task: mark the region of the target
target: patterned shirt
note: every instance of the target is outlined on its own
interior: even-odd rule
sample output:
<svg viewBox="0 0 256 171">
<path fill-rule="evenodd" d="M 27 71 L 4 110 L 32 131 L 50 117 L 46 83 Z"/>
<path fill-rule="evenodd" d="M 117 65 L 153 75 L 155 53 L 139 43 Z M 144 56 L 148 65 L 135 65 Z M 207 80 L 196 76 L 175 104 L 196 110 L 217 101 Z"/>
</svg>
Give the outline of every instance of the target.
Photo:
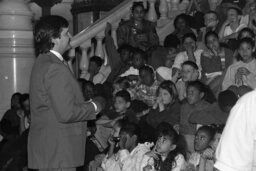
<svg viewBox="0 0 256 171">
<path fill-rule="evenodd" d="M 143 84 L 139 84 L 139 85 L 135 87 L 134 92 L 135 90 L 134 97 L 135 95 L 135 99 L 140 100 L 147 104 L 147 105 L 151 107 L 152 106 L 155 104 L 156 100 L 156 92 L 159 86 L 159 82 L 157 80 L 150 86 L 148 86 Z"/>
</svg>

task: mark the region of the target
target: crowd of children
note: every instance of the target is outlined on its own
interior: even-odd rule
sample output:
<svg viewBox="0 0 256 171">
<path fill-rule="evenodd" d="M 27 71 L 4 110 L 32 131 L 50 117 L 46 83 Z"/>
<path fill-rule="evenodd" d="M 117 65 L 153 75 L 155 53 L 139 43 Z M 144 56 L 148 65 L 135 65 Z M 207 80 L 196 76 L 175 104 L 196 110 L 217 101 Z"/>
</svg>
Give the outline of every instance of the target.
<svg viewBox="0 0 256 171">
<path fill-rule="evenodd" d="M 159 46 L 159 40 L 154 24 L 144 19 L 146 10 L 142 2 L 134 2 L 131 10 L 132 14 L 130 20 L 121 22 L 117 30 L 117 37 L 118 49 L 116 49 L 111 34 L 111 24 L 107 24 L 105 32 L 105 44 L 108 60 L 107 64 L 99 57 L 93 55 L 88 62 L 87 71 L 83 72 L 79 81 L 85 100 L 90 100 L 97 96 L 105 97 L 106 103 L 105 109 L 98 115 L 96 120 L 88 122 L 88 128 L 85 161 L 85 165 L 77 170 L 84 171 L 90 170 L 121 171 L 213 171 L 214 167 L 216 148 L 230 111 L 238 99 L 246 93 L 256 88 L 256 68 L 255 51 L 256 13 L 255 8 L 256 2 L 248 0 L 244 4 L 239 1 L 225 0 L 218 4 L 216 12 L 202 6 L 207 5 L 205 0 L 200 1 L 190 0 L 190 7 L 186 14 L 179 14 L 174 21 L 174 32 L 167 36 L 164 41 L 164 46 Z M 21 156 L 25 158 L 24 148 L 20 149 L 12 148 L 17 142 L 26 143 L 26 138 L 29 125 L 29 113 L 28 95 L 16 93 L 12 98 L 12 108 L 5 113 L 0 126 L 3 139 L 0 146 L 0 170 L 19 170 L 18 167 L 26 168 L 25 160 L 21 160 Z M 11 148 L 13 152 L 2 158 Z M 199 18 L 204 19 L 204 23 L 197 22 Z M 196 25 L 190 21 L 197 21 Z M 17 165 L 17 169 L 12 166 Z"/>
</svg>

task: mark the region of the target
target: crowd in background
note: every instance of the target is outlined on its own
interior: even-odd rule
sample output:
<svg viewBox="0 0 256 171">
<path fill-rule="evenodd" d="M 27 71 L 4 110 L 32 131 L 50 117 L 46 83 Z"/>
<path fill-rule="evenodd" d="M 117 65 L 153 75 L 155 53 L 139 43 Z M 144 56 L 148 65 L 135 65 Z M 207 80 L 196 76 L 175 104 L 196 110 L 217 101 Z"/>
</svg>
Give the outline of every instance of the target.
<svg viewBox="0 0 256 171">
<path fill-rule="evenodd" d="M 96 120 L 88 121 L 88 127 L 85 157 L 85 164 L 77 170 L 88 170 L 99 169 L 107 171 L 132 170 L 154 171 L 207 171 L 214 170 L 216 148 L 230 111 L 240 97 L 256 88 L 256 73 L 255 44 L 256 22 L 256 2 L 252 0 L 223 0 L 217 7 L 215 11 L 210 11 L 208 1 L 202 0 L 191 0 L 186 13 L 178 15 L 174 20 L 174 31 L 165 38 L 163 46 L 159 46 L 159 40 L 154 23 L 145 20 L 146 10 L 141 2 L 134 2 L 131 11 L 131 19 L 127 21 L 121 21 L 117 30 L 117 49 L 111 34 L 111 24 L 106 24 L 105 35 L 105 45 L 108 58 L 106 64 L 102 58 L 95 56 L 90 57 L 87 71 L 82 74 L 78 81 L 86 101 L 98 96 L 105 98 L 106 102 L 105 109 L 98 115 Z M 29 94 L 14 93 L 11 100 L 11 108 L 4 115 L 0 123 L 0 133 L 3 138 L 0 144 L 0 171 L 18 171 L 27 168 L 27 139 L 30 121 Z"/>
</svg>

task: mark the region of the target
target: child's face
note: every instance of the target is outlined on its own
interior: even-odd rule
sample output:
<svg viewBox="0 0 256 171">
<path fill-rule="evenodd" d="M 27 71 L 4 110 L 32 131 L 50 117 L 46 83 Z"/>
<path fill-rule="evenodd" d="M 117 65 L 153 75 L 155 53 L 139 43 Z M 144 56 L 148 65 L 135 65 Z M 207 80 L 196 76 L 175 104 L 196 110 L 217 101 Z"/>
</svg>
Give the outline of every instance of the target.
<svg viewBox="0 0 256 171">
<path fill-rule="evenodd" d="M 89 73 L 91 73 L 95 74 L 99 72 L 100 67 L 98 67 L 98 66 L 95 62 L 91 62 L 90 60 L 89 64 L 89 68 L 88 69 Z"/>
<path fill-rule="evenodd" d="M 154 82 L 154 77 L 149 71 L 143 70 L 138 74 L 140 75 L 141 83 L 147 86 L 151 86 Z"/>
<path fill-rule="evenodd" d="M 125 63 L 128 63 L 130 58 L 130 53 L 127 49 L 123 49 L 120 54 L 121 61 Z"/>
<path fill-rule="evenodd" d="M 218 23 L 218 21 L 217 16 L 213 13 L 209 13 L 204 16 L 204 20 L 206 27 L 216 27 Z"/>
<path fill-rule="evenodd" d="M 241 44 L 238 50 L 239 53 L 242 58 L 243 61 L 246 62 L 251 60 L 252 58 L 253 51 L 253 47 L 249 44 L 245 42 Z"/>
<path fill-rule="evenodd" d="M 195 136 L 194 146 L 195 150 L 196 151 L 200 152 L 204 150 L 209 146 L 210 142 L 210 138 L 209 135 L 204 131 L 201 130 L 197 131 L 197 132 Z"/>
<path fill-rule="evenodd" d="M 207 43 L 207 47 L 212 50 L 216 50 L 220 48 L 218 47 L 220 47 L 218 38 L 212 35 L 208 36 L 206 41 Z"/>
<path fill-rule="evenodd" d="M 186 51 L 188 51 L 191 47 L 193 51 L 193 53 L 196 49 L 196 44 L 195 40 L 191 39 L 193 38 L 188 37 L 186 38 L 185 39 L 183 43 L 183 45 Z"/>
<path fill-rule="evenodd" d="M 221 134 L 220 133 L 216 133 L 212 142 L 211 141 L 211 146 L 215 152 L 215 150 L 216 150 L 221 137 Z"/>
<path fill-rule="evenodd" d="M 188 103 L 192 105 L 193 104 L 195 104 L 201 100 L 204 94 L 201 92 L 196 88 L 192 86 L 189 86 L 187 89 L 187 99 Z"/>
<path fill-rule="evenodd" d="M 126 102 L 124 98 L 117 96 L 116 98 L 115 96 L 114 108 L 115 106 L 115 111 L 118 113 L 122 113 L 126 111 L 130 104 L 129 102 Z"/>
<path fill-rule="evenodd" d="M 94 91 L 94 87 L 90 86 L 92 85 L 87 84 L 87 86 L 86 84 L 84 88 L 85 88 L 83 91 L 84 97 L 87 101 L 88 100 L 94 97 L 95 92 Z"/>
<path fill-rule="evenodd" d="M 238 19 L 238 14 L 236 10 L 234 9 L 229 9 L 227 13 L 227 20 L 231 23 L 237 22 L 239 18 Z"/>
<path fill-rule="evenodd" d="M 20 108 L 21 107 L 20 102 L 20 96 L 18 95 L 16 95 L 12 97 L 11 102 L 11 106 L 15 108 Z"/>
<path fill-rule="evenodd" d="M 186 24 L 187 25 L 185 20 L 183 18 L 179 18 L 181 19 L 178 19 L 177 24 L 176 26 L 178 30 L 182 30 L 186 28 Z"/>
<path fill-rule="evenodd" d="M 156 144 L 156 151 L 161 154 L 162 153 L 167 153 L 173 150 L 174 146 L 172 143 L 172 141 L 171 141 L 169 136 L 160 136 L 157 141 Z"/>
<path fill-rule="evenodd" d="M 132 63 L 134 67 L 138 69 L 142 66 L 144 65 L 144 61 L 142 57 L 139 53 L 135 53 L 133 57 Z"/>
<path fill-rule="evenodd" d="M 184 65 L 183 64 L 181 73 L 182 79 L 184 82 L 193 81 L 197 79 L 198 79 L 198 71 L 191 66 L 189 65 Z"/>
<path fill-rule="evenodd" d="M 133 16 L 136 21 L 142 21 L 144 19 L 145 13 L 144 9 L 140 6 L 138 6 L 134 9 L 133 14 Z"/>
<path fill-rule="evenodd" d="M 171 103 L 172 102 L 172 98 L 169 92 L 165 89 L 160 88 L 159 91 L 159 95 L 158 95 L 161 99 L 164 105 L 167 105 Z"/>
</svg>

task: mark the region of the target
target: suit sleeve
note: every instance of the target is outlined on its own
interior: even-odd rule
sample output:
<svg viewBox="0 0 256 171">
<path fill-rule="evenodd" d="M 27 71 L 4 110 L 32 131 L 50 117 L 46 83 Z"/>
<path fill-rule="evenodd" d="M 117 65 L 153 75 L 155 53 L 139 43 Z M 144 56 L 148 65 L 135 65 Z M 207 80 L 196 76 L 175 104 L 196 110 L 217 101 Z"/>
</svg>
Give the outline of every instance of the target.
<svg viewBox="0 0 256 171">
<path fill-rule="evenodd" d="M 71 77 L 70 72 L 64 67 L 60 65 L 52 65 L 46 75 L 45 80 L 46 88 L 48 92 L 50 100 L 50 102 L 53 107 L 54 112 L 58 121 L 62 123 L 66 123 L 79 122 L 87 120 L 95 119 L 96 115 L 96 112 L 94 107 L 92 103 L 90 102 L 75 102 L 75 92 L 80 90 L 73 89 L 75 88 L 73 87 L 71 82 L 72 80 L 68 77 Z"/>
</svg>

